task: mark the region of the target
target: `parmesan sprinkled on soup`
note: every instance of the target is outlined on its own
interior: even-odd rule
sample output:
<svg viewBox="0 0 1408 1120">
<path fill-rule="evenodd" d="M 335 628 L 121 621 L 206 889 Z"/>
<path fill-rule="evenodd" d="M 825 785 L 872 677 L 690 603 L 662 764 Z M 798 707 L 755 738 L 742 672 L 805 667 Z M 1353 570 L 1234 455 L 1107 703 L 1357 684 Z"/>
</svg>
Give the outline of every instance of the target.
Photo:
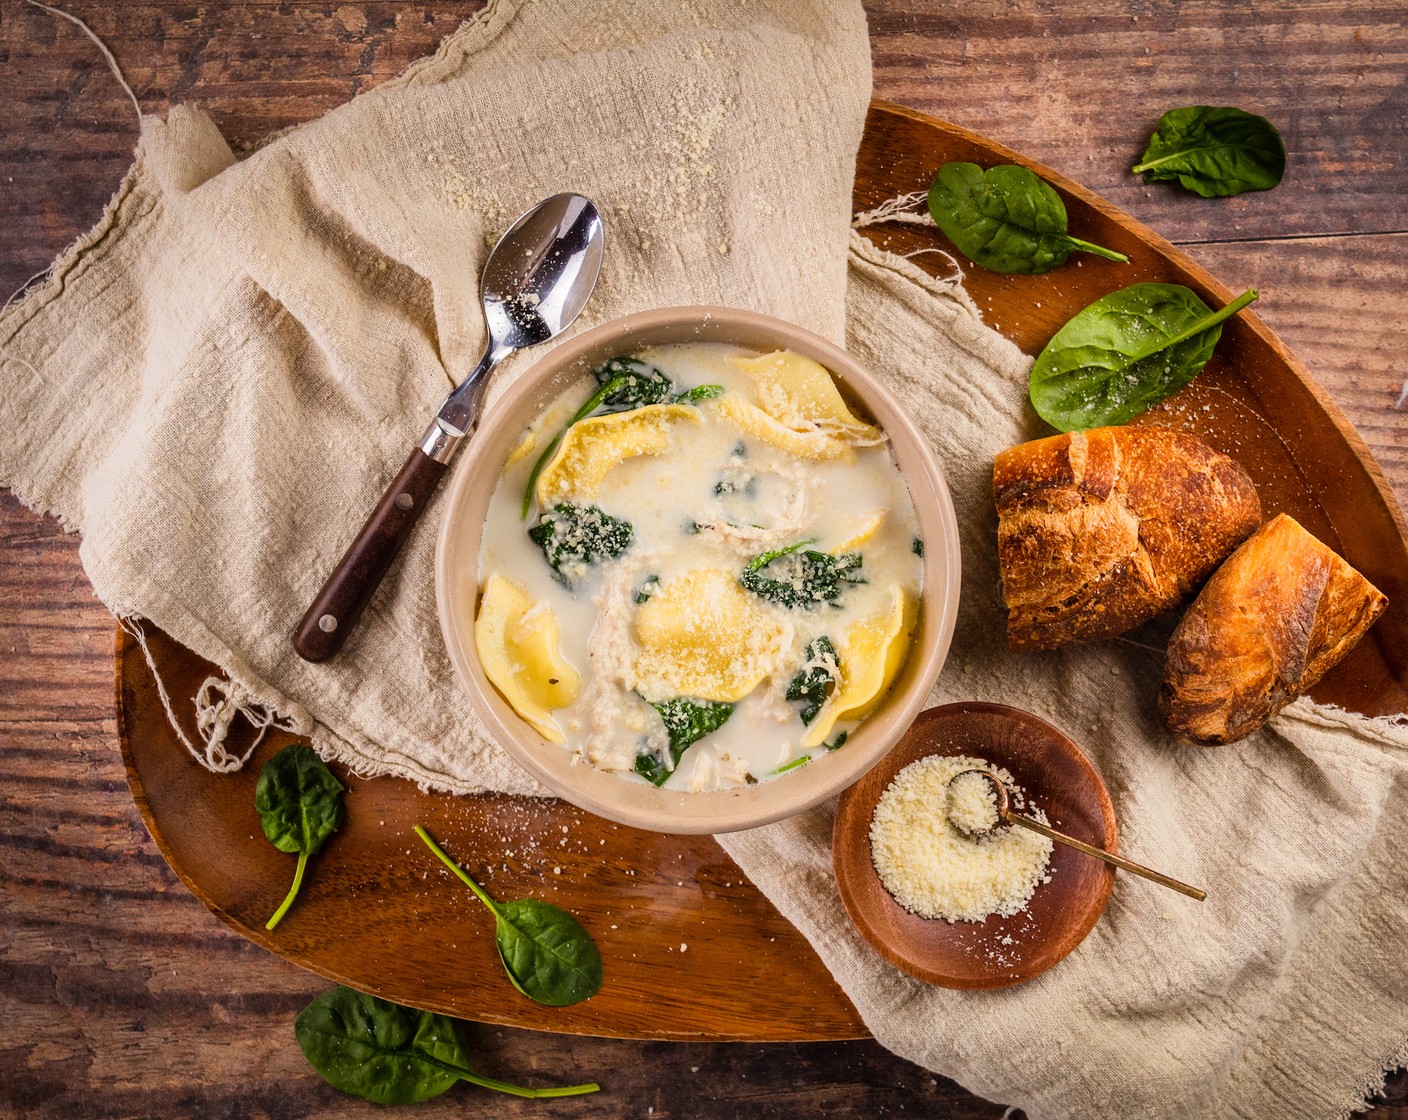
<svg viewBox="0 0 1408 1120">
<path fill-rule="evenodd" d="M 632 780 L 692 792 L 727 790 L 782 776 L 836 751 L 885 697 L 905 662 L 917 620 L 923 562 L 914 509 L 883 432 L 851 410 L 824 366 L 791 351 L 763 354 L 715 342 L 651 348 L 610 360 L 546 408 L 509 457 L 489 505 L 480 553 L 475 645 L 486 676 L 525 722 L 583 762 Z"/>
</svg>

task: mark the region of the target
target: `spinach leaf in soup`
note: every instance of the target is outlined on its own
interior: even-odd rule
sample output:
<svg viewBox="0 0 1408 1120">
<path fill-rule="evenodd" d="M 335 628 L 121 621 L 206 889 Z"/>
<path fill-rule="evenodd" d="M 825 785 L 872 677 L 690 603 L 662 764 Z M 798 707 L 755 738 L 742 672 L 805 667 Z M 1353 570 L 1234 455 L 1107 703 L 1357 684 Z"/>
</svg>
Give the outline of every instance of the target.
<svg viewBox="0 0 1408 1120">
<path fill-rule="evenodd" d="M 670 399 L 671 403 L 678 403 L 689 404 L 716 398 L 726 391 L 724 386 L 717 384 L 706 384 L 697 386 L 674 395 Z"/>
<path fill-rule="evenodd" d="M 567 1006 L 587 999 L 599 992 L 603 979 L 602 961 L 592 937 L 570 913 L 549 903 L 531 898 L 501 903 L 495 901 L 443 851 L 420 825 L 413 829 L 435 856 L 471 889 L 496 918 L 496 947 L 511 983 L 519 992 L 547 1006 Z"/>
<path fill-rule="evenodd" d="M 1266 118 L 1234 107 L 1191 106 L 1168 111 L 1160 118 L 1141 161 L 1131 169 L 1134 174 L 1144 174 L 1146 182 L 1175 180 L 1187 189 L 1205 197 L 1233 196 L 1247 191 L 1268 190 L 1278 185 L 1284 175 L 1286 156 L 1284 143 L 1276 127 Z"/>
<path fill-rule="evenodd" d="M 960 251 L 982 267 L 1004 274 L 1041 274 L 1062 265 L 1072 251 L 1082 251 L 1120 262 L 1129 260 L 1125 255 L 1068 235 L 1067 211 L 1058 193 L 1029 169 L 1014 165 L 999 165 L 984 172 L 977 164 L 956 161 L 945 164 L 932 181 L 928 194 L 929 211 L 938 226 Z"/>
<path fill-rule="evenodd" d="M 594 371 L 594 377 L 603 388 L 598 408 L 605 412 L 624 411 L 664 402 L 674 391 L 674 380 L 662 370 L 638 358 L 627 356 L 619 356 L 609 360 Z"/>
<path fill-rule="evenodd" d="M 295 743 L 279 751 L 262 768 L 256 785 L 255 804 L 265 836 L 278 850 L 298 855 L 293 884 L 283 901 L 265 925 L 267 930 L 273 930 L 286 914 L 300 890 L 308 860 L 319 851 L 344 819 L 343 793 L 345 788 L 310 747 Z"/>
<path fill-rule="evenodd" d="M 1140 283 L 1108 294 L 1080 311 L 1060 329 L 1037 358 L 1030 374 L 1030 399 L 1039 416 L 1063 432 L 1123 423 L 1192 381 L 1209 360 L 1220 337 L 1223 322 L 1256 299 L 1258 293 L 1251 289 L 1217 312 L 1212 310 L 1190 289 L 1176 284 Z"/>
<path fill-rule="evenodd" d="M 600 560 L 614 558 L 626 550 L 633 540 L 633 528 L 630 522 L 607 514 L 595 505 L 578 505 L 570 503 L 558 503 L 550 510 L 543 513 L 538 523 L 527 531 L 530 538 L 543 552 L 545 558 L 560 582 L 569 587 L 584 573 L 587 566 Z"/>
<path fill-rule="evenodd" d="M 677 767 L 684 752 L 692 745 L 727 722 L 733 711 L 733 705 L 725 702 L 702 701 L 676 697 L 651 705 L 662 718 L 668 738 L 668 760 L 648 751 L 637 755 L 634 771 L 657 786 L 662 786 Z"/>
<path fill-rule="evenodd" d="M 766 552 L 750 561 L 739 578 L 739 583 L 747 590 L 784 608 L 812 607 L 822 602 L 836 603 L 845 586 L 867 582 L 861 574 L 862 557 L 858 552 L 837 556 L 805 548 L 814 541 L 804 540 L 783 548 Z"/>
<path fill-rule="evenodd" d="M 804 725 L 809 725 L 818 713 L 839 682 L 839 661 L 834 645 L 827 636 L 823 635 L 811 641 L 806 648 L 804 668 L 789 682 L 784 697 L 790 701 L 803 701 L 800 717 Z"/>
<path fill-rule="evenodd" d="M 453 1020 L 430 1012 L 411 1009 L 346 987 L 337 987 L 313 1000 L 295 1019 L 294 1032 L 300 1048 L 313 1068 L 338 1090 L 384 1105 L 410 1104 L 435 1098 L 461 1080 L 502 1093 L 529 1098 L 558 1098 L 600 1091 L 596 1083 L 541 1089 L 528 1088 L 481 1076 L 468 1068 L 468 1056 Z"/>
</svg>

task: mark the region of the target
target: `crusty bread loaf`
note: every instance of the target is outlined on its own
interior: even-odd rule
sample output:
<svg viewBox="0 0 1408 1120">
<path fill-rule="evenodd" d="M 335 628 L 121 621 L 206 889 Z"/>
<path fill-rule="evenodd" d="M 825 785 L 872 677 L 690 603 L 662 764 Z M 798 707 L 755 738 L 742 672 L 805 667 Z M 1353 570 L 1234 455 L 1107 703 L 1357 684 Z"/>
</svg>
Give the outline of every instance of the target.
<svg viewBox="0 0 1408 1120">
<path fill-rule="evenodd" d="M 1281 514 L 1263 526 L 1217 570 L 1183 618 L 1169 642 L 1160 705 L 1172 730 L 1197 740 L 1222 744 L 1244 737 L 1309 688 L 1350 651 L 1386 607 L 1387 599 L 1368 580 L 1289 516 Z"/>
<path fill-rule="evenodd" d="M 1008 640 L 1013 649 L 1043 649 L 1116 636 L 1182 601 L 1260 523 L 1260 503 L 1248 474 L 1235 462 L 1188 434 L 1158 427 L 1125 426 L 1064 434 L 1019 445 L 998 455 L 994 465 L 994 494 L 1000 519 L 998 548 L 1008 617 Z"/>
</svg>

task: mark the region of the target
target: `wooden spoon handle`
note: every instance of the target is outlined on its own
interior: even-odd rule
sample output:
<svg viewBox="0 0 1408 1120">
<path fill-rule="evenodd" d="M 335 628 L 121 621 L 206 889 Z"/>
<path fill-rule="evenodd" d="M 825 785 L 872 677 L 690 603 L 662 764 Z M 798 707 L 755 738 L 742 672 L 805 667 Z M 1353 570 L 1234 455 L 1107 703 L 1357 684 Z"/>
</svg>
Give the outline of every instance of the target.
<svg viewBox="0 0 1408 1120">
<path fill-rule="evenodd" d="M 1009 811 L 1002 818 L 1107 862 L 1115 866 L 1148 879 L 1200 901 L 1206 900 L 1206 893 L 1200 889 L 1162 874 L 1133 861 L 1085 843 L 1049 827 L 1031 818 Z"/>
<path fill-rule="evenodd" d="M 300 622 L 294 634 L 293 645 L 300 657 L 312 662 L 323 661 L 340 650 L 427 505 L 448 465 L 431 457 L 418 447 L 414 449 L 358 534 L 347 549 Z"/>
</svg>

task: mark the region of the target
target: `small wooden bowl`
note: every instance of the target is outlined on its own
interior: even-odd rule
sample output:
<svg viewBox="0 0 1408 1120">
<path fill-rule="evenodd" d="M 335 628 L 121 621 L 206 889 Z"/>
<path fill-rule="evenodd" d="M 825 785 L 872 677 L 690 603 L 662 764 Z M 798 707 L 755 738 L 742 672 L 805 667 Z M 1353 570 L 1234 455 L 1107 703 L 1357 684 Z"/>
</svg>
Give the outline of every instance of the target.
<svg viewBox="0 0 1408 1120">
<path fill-rule="evenodd" d="M 859 932 L 880 955 L 909 975 L 939 986 L 963 989 L 996 989 L 1026 981 L 1052 967 L 1078 945 L 1102 914 L 1114 881 L 1114 867 L 1059 843 L 1053 847 L 1050 882 L 1038 886 L 1026 909 L 1008 919 L 994 915 L 981 922 L 951 922 L 920 917 L 902 908 L 884 887 L 872 862 L 869 834 L 872 816 L 881 795 L 902 768 L 929 755 L 969 755 L 1006 769 L 1027 794 L 1028 802 L 1045 811 L 1053 828 L 1116 853 L 1117 831 L 1112 803 L 1103 780 L 1077 745 L 1048 723 L 1024 711 L 997 704 L 970 702 L 925 710 L 887 757 L 840 797 L 833 833 L 834 872 L 842 903 Z"/>
</svg>

